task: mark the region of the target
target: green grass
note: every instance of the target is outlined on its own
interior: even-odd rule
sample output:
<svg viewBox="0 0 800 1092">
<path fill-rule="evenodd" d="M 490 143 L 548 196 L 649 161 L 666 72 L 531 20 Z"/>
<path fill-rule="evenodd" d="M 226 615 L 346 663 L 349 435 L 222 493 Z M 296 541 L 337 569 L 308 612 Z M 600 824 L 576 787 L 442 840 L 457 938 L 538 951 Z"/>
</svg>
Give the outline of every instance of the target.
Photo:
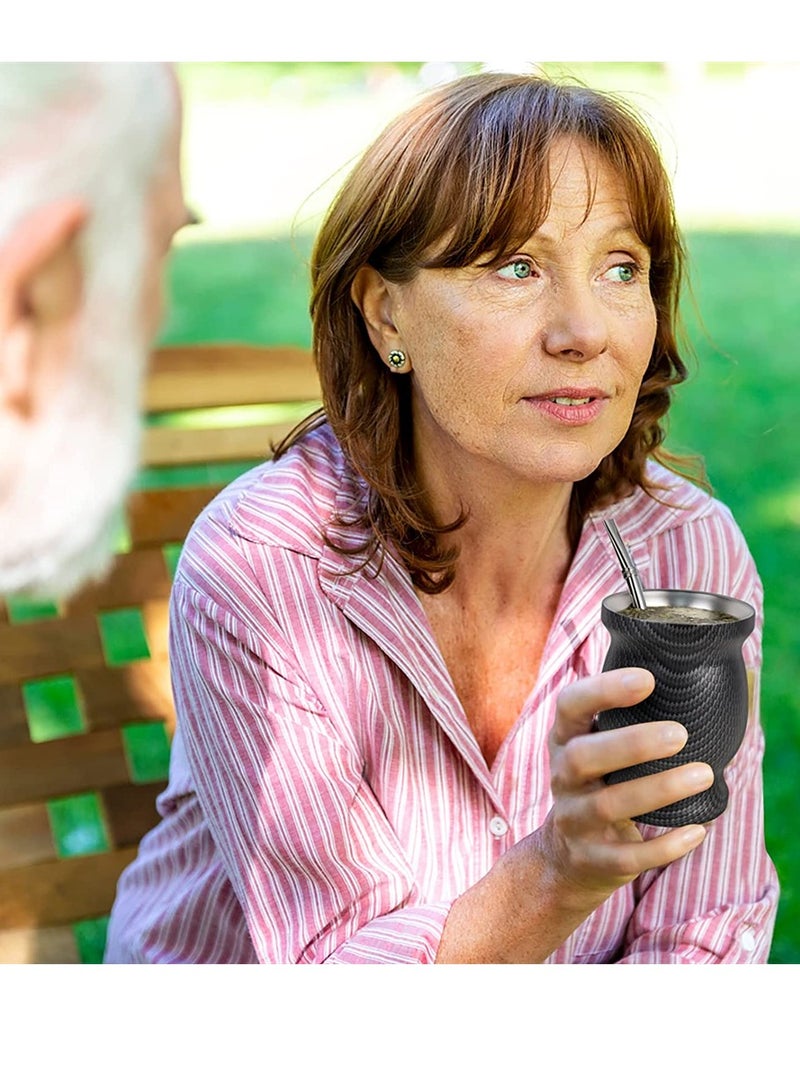
<svg viewBox="0 0 800 1092">
<path fill-rule="evenodd" d="M 800 764 L 796 730 L 800 722 L 800 644 L 795 614 L 800 600 L 800 466 L 792 391 L 796 389 L 796 301 L 800 296 L 800 238 L 788 235 L 693 233 L 688 236 L 691 280 L 702 323 L 689 302 L 685 310 L 686 328 L 696 356 L 691 378 L 678 392 L 670 423 L 670 447 L 703 455 L 716 494 L 732 508 L 748 540 L 764 580 L 766 609 L 765 662 L 762 684 L 762 712 L 767 741 L 765 779 L 767 842 L 782 881 L 782 897 L 771 960 L 783 963 L 800 962 L 800 865 L 794 846 Z M 310 239 L 265 239 L 187 244 L 174 253 L 171 270 L 173 296 L 176 305 L 164 334 L 164 341 L 234 340 L 309 345 L 310 326 L 307 314 L 307 261 Z"/>
<path fill-rule="evenodd" d="M 672 417 L 671 435 L 677 446 L 703 453 L 716 494 L 731 507 L 750 545 L 765 584 L 764 669 L 762 679 L 762 716 L 767 742 L 765 761 L 765 803 L 767 842 L 781 878 L 782 896 L 771 961 L 800 963 L 800 862 L 795 851 L 796 794 L 800 776 L 800 752 L 797 729 L 800 724 L 800 693 L 796 684 L 800 668 L 800 637 L 795 616 L 800 594 L 800 447 L 793 394 L 797 393 L 796 332 L 796 301 L 800 296 L 800 236 L 694 233 L 689 236 L 695 292 L 704 327 L 690 311 L 686 315 L 700 362 L 694 378 L 681 390 Z"/>
<path fill-rule="evenodd" d="M 306 235 L 290 238 L 194 242 L 174 250 L 171 267 L 169 316 L 161 337 L 163 344 L 186 342 L 217 341 L 310 345 L 310 323 L 307 305 L 309 280 L 307 264 L 312 241 Z"/>
</svg>

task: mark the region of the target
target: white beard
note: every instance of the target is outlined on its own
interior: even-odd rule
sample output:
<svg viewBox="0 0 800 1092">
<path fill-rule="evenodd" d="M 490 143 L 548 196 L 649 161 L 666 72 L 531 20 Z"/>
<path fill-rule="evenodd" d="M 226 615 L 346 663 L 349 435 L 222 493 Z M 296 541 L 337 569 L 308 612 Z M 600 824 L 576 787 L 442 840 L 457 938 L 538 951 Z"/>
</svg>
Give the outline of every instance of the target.
<svg viewBox="0 0 800 1092">
<path fill-rule="evenodd" d="M 7 494 L 0 498 L 0 595 L 40 599 L 65 599 L 87 582 L 101 578 L 111 565 L 121 523 L 122 503 L 138 464 L 141 433 L 140 387 L 148 356 L 139 319 L 141 289 L 138 260 L 124 270 L 102 261 L 88 288 L 76 357 L 67 364 L 65 384 L 26 431 L 25 450 L 13 452 L 17 466 Z"/>
<path fill-rule="evenodd" d="M 82 277 L 82 298 L 70 352 L 63 361 L 37 361 L 65 378 L 39 396 L 32 418 L 24 420 L 9 413 L 0 418 L 0 597 L 67 598 L 84 583 L 101 577 L 111 564 L 123 501 L 137 466 L 141 433 L 140 390 L 149 352 L 143 302 L 143 279 L 150 276 L 154 186 L 165 166 L 160 160 L 176 108 L 165 66 L 114 63 L 83 70 L 83 66 L 24 66 L 32 86 L 49 79 L 64 81 L 64 94 L 49 98 L 41 92 L 40 121 L 35 126 L 22 108 L 28 91 L 20 91 L 15 114 L 4 109 L 9 125 L 0 125 L 0 147 L 23 147 L 11 170 L 0 172 L 0 243 L 23 214 L 64 195 L 83 196 L 91 213 L 78 238 Z M 19 81 L 9 66 L 12 89 Z"/>
</svg>

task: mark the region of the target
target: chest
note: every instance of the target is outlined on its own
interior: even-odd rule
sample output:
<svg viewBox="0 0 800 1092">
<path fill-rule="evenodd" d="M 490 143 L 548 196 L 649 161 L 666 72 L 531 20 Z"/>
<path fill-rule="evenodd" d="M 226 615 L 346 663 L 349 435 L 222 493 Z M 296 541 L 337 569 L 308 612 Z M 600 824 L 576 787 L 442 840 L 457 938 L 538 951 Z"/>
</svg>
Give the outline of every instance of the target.
<svg viewBox="0 0 800 1092">
<path fill-rule="evenodd" d="M 531 612 L 489 624 L 433 610 L 431 618 L 432 628 L 466 718 L 488 765 L 492 764 L 504 740 L 515 724 L 536 684 L 543 653 L 548 639 L 554 611 L 550 609 Z"/>
</svg>

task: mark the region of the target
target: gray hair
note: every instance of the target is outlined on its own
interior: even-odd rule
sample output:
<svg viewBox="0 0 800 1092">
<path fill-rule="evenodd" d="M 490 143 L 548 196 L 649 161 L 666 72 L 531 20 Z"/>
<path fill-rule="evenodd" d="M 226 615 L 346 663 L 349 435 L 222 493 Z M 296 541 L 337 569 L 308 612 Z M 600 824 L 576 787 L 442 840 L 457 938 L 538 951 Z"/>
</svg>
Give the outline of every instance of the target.
<svg viewBox="0 0 800 1092">
<path fill-rule="evenodd" d="M 64 197 L 83 197 L 93 211 L 100 209 L 109 216 L 126 214 L 125 205 L 135 196 L 138 205 L 154 177 L 177 106 L 166 65 L 155 63 L 14 62 L 0 64 L 0 243 L 19 220 L 42 203 Z"/>
<path fill-rule="evenodd" d="M 146 218 L 152 189 L 161 170 L 167 169 L 170 126 L 178 123 L 179 99 L 166 64 L 4 63 L 0 65 L 0 248 L 10 232 L 43 204 L 66 198 L 84 199 L 89 214 L 76 242 L 82 259 L 82 301 L 69 362 L 62 381 L 49 390 L 46 408 L 35 422 L 0 503 L 3 523 L 12 530 L 0 536 L 0 586 L 16 595 L 66 595 L 107 566 L 112 555 L 111 526 L 135 467 L 141 426 L 138 410 L 140 385 L 149 354 L 141 307 L 149 233 Z"/>
</svg>

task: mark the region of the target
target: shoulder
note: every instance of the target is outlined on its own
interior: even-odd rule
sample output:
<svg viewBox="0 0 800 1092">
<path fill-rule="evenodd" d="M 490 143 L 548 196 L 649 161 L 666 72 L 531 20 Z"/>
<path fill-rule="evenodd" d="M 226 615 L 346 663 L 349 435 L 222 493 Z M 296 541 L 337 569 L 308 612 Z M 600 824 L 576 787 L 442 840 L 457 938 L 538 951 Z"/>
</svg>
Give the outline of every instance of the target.
<svg viewBox="0 0 800 1092">
<path fill-rule="evenodd" d="M 262 600 L 264 591 L 278 581 L 297 579 L 308 589 L 315 581 L 313 574 L 321 557 L 329 552 L 324 535 L 334 513 L 353 508 L 355 498 L 361 497 L 363 482 L 352 473 L 329 425 L 322 425 L 298 441 L 279 459 L 256 466 L 225 487 L 198 516 L 184 543 L 176 572 L 173 591 L 182 589 L 221 603 Z"/>
<path fill-rule="evenodd" d="M 727 594 L 739 594 L 758 585 L 756 569 L 744 536 L 730 508 L 692 483 L 657 463 L 648 462 L 649 492 L 639 488 L 630 496 L 606 509 L 593 514 L 593 519 L 614 518 L 625 541 L 639 550 L 639 556 L 647 557 L 654 586 L 675 586 L 701 588 Z"/>
<path fill-rule="evenodd" d="M 647 540 L 657 535 L 668 533 L 681 526 L 688 526 L 704 520 L 730 517 L 730 513 L 724 504 L 688 480 L 653 461 L 648 461 L 647 468 L 648 490 L 638 487 L 629 496 L 594 514 L 599 519 L 614 518 L 627 541 L 632 542 Z"/>
<path fill-rule="evenodd" d="M 344 503 L 343 497 L 358 490 L 342 451 L 329 426 L 322 425 L 301 439 L 277 460 L 266 462 L 245 473 L 221 491 L 200 515 L 187 539 L 187 548 L 204 539 L 224 539 L 285 548 L 317 558 L 324 549 L 323 533 L 334 512 Z"/>
</svg>

